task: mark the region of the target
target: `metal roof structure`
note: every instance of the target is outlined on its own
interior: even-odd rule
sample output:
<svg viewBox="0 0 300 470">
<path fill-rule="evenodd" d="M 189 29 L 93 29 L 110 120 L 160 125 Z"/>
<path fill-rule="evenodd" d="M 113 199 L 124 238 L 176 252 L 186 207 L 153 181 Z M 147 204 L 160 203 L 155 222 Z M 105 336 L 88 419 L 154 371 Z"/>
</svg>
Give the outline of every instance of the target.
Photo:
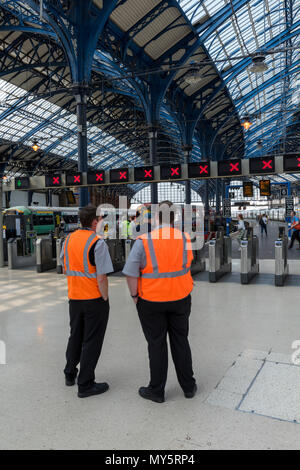
<svg viewBox="0 0 300 470">
<path fill-rule="evenodd" d="M 217 160 L 235 157 L 251 158 L 268 153 L 300 151 L 299 113 L 300 91 L 300 58 L 299 54 L 300 6 L 295 0 L 83 0 L 0 0 L 0 171 L 9 177 L 18 174 L 41 174 L 48 171 L 76 169 L 78 162 L 78 103 L 76 96 L 84 91 L 86 98 L 88 167 L 105 168 L 142 165 L 150 162 L 153 143 L 150 135 L 155 133 L 155 162 L 213 159 Z M 264 56 L 267 69 L 263 72 L 254 73 L 249 70 L 257 52 Z M 242 131 L 241 120 L 248 114 L 254 123 L 248 132 Z M 191 187 L 201 194 L 204 183 L 195 180 Z M 127 186 L 130 197 L 144 185 Z M 34 153 L 31 147 L 36 138 L 41 149 Z M 126 193 L 126 187 L 118 186 L 118 191 Z M 298 181 L 297 176 L 291 174 L 290 181 Z M 210 182 L 212 192 L 216 186 Z"/>
</svg>

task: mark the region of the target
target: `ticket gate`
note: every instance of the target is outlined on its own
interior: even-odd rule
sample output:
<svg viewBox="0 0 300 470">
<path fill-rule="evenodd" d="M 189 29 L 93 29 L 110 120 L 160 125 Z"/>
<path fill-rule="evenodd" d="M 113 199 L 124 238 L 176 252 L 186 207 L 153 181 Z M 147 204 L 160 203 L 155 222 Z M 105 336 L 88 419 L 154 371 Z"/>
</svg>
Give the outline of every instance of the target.
<svg viewBox="0 0 300 470">
<path fill-rule="evenodd" d="M 56 239 L 56 270 L 57 274 L 63 274 L 63 267 L 61 264 L 60 254 L 62 249 L 65 238 L 60 238 Z"/>
<path fill-rule="evenodd" d="M 275 242 L 275 286 L 283 286 L 287 277 L 289 274 L 289 266 L 287 261 L 288 243 L 288 238 L 285 232 L 285 227 L 279 227 L 279 234 L 278 238 Z"/>
<path fill-rule="evenodd" d="M 232 272 L 232 245 L 231 238 L 224 235 L 224 229 L 220 229 L 217 233 L 215 238 L 209 241 L 209 282 L 216 282 L 223 276 L 228 273 Z"/>
<path fill-rule="evenodd" d="M 35 244 L 35 240 L 32 240 L 33 244 L 33 249 L 29 252 L 26 251 L 26 247 L 22 238 L 10 238 L 7 243 L 8 265 L 8 269 L 15 269 L 34 266 L 36 265 L 36 257 Z"/>
<path fill-rule="evenodd" d="M 36 242 L 36 264 L 38 273 L 42 273 L 56 268 L 56 241 L 51 237 L 46 238 L 38 238 Z"/>
<path fill-rule="evenodd" d="M 125 259 L 123 246 L 122 242 L 126 241 L 124 240 L 112 239 L 109 239 L 105 240 L 108 246 L 109 252 L 112 260 L 113 266 L 115 272 L 120 271 L 123 269 L 125 263 Z"/>
<path fill-rule="evenodd" d="M 241 241 L 241 284 L 248 284 L 259 272 L 259 263 L 258 259 L 259 255 L 259 244 L 258 237 L 253 234 L 253 228 L 249 227 Z"/>
</svg>

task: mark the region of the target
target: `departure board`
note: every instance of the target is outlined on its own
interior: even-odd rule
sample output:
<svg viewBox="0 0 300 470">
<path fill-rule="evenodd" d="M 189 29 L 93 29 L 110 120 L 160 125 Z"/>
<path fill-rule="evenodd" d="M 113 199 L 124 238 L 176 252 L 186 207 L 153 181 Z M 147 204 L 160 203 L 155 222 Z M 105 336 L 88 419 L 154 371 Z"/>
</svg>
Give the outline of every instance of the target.
<svg viewBox="0 0 300 470">
<path fill-rule="evenodd" d="M 253 183 L 251 182 L 244 182 L 243 185 L 243 197 L 253 197 Z"/>
<path fill-rule="evenodd" d="M 262 180 L 259 182 L 260 196 L 271 196 L 271 184 L 270 180 Z"/>
</svg>

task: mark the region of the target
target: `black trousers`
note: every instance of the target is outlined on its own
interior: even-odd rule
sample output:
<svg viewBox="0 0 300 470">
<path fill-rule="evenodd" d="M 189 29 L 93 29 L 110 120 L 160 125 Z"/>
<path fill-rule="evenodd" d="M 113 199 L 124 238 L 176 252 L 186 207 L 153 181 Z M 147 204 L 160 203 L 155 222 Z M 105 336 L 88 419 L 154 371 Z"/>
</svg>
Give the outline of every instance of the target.
<svg viewBox="0 0 300 470">
<path fill-rule="evenodd" d="M 292 248 L 295 240 L 297 240 L 299 243 L 300 246 L 300 241 L 299 232 L 298 230 L 294 230 L 293 232 L 292 230 L 292 234 L 291 241 L 289 247 L 290 248 Z"/>
<path fill-rule="evenodd" d="M 191 309 L 191 297 L 190 295 L 184 299 L 172 302 L 151 302 L 138 298 L 137 308 L 143 331 L 148 344 L 148 348 L 150 369 L 150 381 L 149 386 L 156 395 L 163 396 L 167 378 L 168 362 L 167 333 L 169 336 L 170 348 L 176 371 L 178 381 L 184 392 L 189 392 L 194 389 L 195 381 L 192 366 L 192 359 L 191 352 L 188 340 L 189 322 L 189 317 Z"/>
<path fill-rule="evenodd" d="M 64 371 L 67 378 L 71 379 L 76 377 L 78 371 L 77 367 L 80 362 L 80 372 L 77 380 L 79 391 L 87 390 L 95 381 L 95 370 L 101 351 L 108 321 L 109 311 L 109 302 L 100 298 L 91 300 L 69 300 L 70 328 L 70 334 L 66 354 L 67 363 Z"/>
</svg>

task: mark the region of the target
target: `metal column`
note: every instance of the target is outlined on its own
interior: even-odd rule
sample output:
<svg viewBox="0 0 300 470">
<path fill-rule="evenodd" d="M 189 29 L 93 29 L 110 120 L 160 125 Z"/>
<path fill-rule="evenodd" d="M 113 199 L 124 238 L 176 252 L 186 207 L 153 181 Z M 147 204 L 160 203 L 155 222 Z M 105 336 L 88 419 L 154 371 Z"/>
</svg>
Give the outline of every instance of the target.
<svg viewBox="0 0 300 470">
<path fill-rule="evenodd" d="M 150 163 L 151 165 L 155 165 L 157 160 L 157 137 L 158 133 L 157 128 L 155 125 L 150 125 L 148 134 L 149 140 L 149 145 Z M 158 204 L 158 183 L 151 183 L 151 203 L 154 204 Z"/>
<path fill-rule="evenodd" d="M 78 171 L 83 172 L 87 172 L 88 168 L 87 136 L 87 109 L 88 85 L 80 85 L 75 88 L 75 94 L 77 114 L 77 124 L 78 146 Z M 83 207 L 89 204 L 89 190 L 88 186 L 83 188 L 79 188 L 79 206 Z"/>
</svg>

